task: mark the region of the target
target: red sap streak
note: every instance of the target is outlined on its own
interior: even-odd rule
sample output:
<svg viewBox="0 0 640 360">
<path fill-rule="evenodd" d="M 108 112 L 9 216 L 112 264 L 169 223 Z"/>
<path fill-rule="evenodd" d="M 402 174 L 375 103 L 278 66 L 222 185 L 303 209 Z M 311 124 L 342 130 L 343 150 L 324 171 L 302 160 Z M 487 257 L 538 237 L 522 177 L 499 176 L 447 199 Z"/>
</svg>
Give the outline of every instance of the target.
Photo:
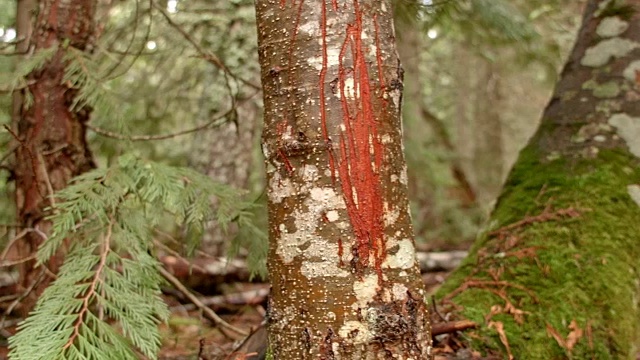
<svg viewBox="0 0 640 360">
<path fill-rule="evenodd" d="M 359 263 L 363 268 L 369 264 L 369 256 L 373 254 L 378 280 L 382 282 L 382 271 L 381 267 L 385 253 L 385 246 L 383 222 L 383 203 L 379 172 L 382 164 L 382 146 L 380 142 L 373 107 L 373 99 L 362 37 L 362 26 L 363 16 L 358 0 L 354 0 L 355 22 L 347 26 L 345 39 L 339 56 L 339 75 L 340 97 L 343 113 L 344 132 L 340 139 L 340 156 L 338 169 L 347 210 L 357 241 Z M 352 104 L 344 91 L 347 79 L 353 79 L 353 99 Z M 353 62 L 353 71 L 349 73 L 342 63 L 349 49 Z M 378 56 L 379 76 L 381 76 L 381 57 Z"/>
</svg>

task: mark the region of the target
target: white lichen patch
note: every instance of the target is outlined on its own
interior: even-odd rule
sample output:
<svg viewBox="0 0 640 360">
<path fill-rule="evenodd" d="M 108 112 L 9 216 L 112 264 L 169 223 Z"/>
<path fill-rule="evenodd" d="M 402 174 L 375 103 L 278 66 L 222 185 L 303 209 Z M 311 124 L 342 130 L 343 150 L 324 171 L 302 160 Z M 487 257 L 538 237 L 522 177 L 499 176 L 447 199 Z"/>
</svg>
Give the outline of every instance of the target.
<svg viewBox="0 0 640 360">
<path fill-rule="evenodd" d="M 376 46 L 372 44 L 369 46 L 368 56 L 372 58 L 375 58 L 377 55 L 378 50 Z"/>
<path fill-rule="evenodd" d="M 408 178 L 407 171 L 407 167 L 408 166 L 404 165 L 401 172 L 400 177 L 400 183 L 404 185 L 408 185 Z"/>
<path fill-rule="evenodd" d="M 389 93 L 396 108 L 400 108 L 401 96 L 402 95 L 400 90 L 393 90 L 389 92 Z"/>
<path fill-rule="evenodd" d="M 328 265 L 316 265 L 315 269 L 307 271 L 309 276 L 323 276 L 320 272 L 315 270 L 322 269 L 326 270 L 325 274 L 341 274 L 337 267 L 339 262 L 337 245 L 333 245 L 326 240 L 316 234 L 317 225 L 323 214 L 331 210 L 346 208 L 344 201 L 332 188 L 315 187 L 309 190 L 310 195 L 299 208 L 295 209 L 290 216 L 294 219 L 295 232 L 291 233 L 281 231 L 276 251 L 277 254 L 282 257 L 283 262 L 288 264 L 292 262 L 296 256 L 304 255 L 309 258 L 320 259 L 320 263 Z M 331 254 L 319 251 L 319 247 L 331 252 Z M 307 246 L 307 250 L 300 249 L 303 245 Z M 302 190 L 307 191 L 306 186 L 302 186 Z M 333 266 L 336 268 L 329 268 Z"/>
<path fill-rule="evenodd" d="M 398 251 L 394 254 L 387 254 L 386 258 L 381 267 L 399 269 L 409 269 L 413 267 L 415 263 L 415 249 L 413 244 L 410 239 L 403 239 L 397 242 L 391 241 L 387 241 L 387 249 L 388 248 L 398 245 Z"/>
<path fill-rule="evenodd" d="M 352 345 L 368 343 L 373 337 L 373 335 L 366 325 L 364 323 L 357 321 L 348 321 L 337 331 L 340 336 L 341 340 Z M 336 341 L 334 344 L 339 345 Z"/>
<path fill-rule="evenodd" d="M 354 310 L 366 308 L 368 303 L 372 301 L 378 290 L 378 278 L 377 274 L 370 274 L 365 276 L 361 281 L 355 281 L 353 285 L 353 292 L 356 298 L 356 301 L 353 305 Z"/>
<path fill-rule="evenodd" d="M 338 65 L 339 63 L 340 50 L 335 48 L 329 48 L 325 51 L 327 51 L 327 68 Z M 323 64 L 323 56 L 315 56 L 307 58 L 307 64 L 314 68 L 314 69 L 318 71 L 322 70 Z"/>
<path fill-rule="evenodd" d="M 383 209 L 384 215 L 383 214 L 384 227 L 388 227 L 392 225 L 396 222 L 399 217 L 400 213 L 399 209 L 396 207 L 391 207 L 388 202 L 385 201 L 383 205 Z"/>
<path fill-rule="evenodd" d="M 582 66 L 595 67 L 603 66 L 608 63 L 613 58 L 620 58 L 627 55 L 636 48 L 640 47 L 640 43 L 626 39 L 616 37 L 601 41 L 597 44 L 587 49 L 584 56 L 581 61 Z"/>
<path fill-rule="evenodd" d="M 318 277 L 346 277 L 350 275 L 349 271 L 344 270 L 339 267 L 340 260 L 338 254 L 338 248 L 337 244 L 331 243 L 319 237 L 310 240 L 309 247 L 304 250 L 305 257 L 310 258 L 320 259 L 320 261 L 306 261 L 302 263 L 301 270 L 302 275 L 310 279 Z"/>
<path fill-rule="evenodd" d="M 339 214 L 338 212 L 334 210 L 331 210 L 326 213 L 327 219 L 330 222 L 334 222 L 338 220 L 339 218 Z"/>
<path fill-rule="evenodd" d="M 608 123 L 617 129 L 617 133 L 626 143 L 631 153 L 637 157 L 640 157 L 640 118 L 636 117 L 632 117 L 625 113 L 613 114 L 609 119 Z"/>
<path fill-rule="evenodd" d="M 351 100 L 353 100 L 357 97 L 359 97 L 359 89 L 356 89 L 355 83 L 353 78 L 348 78 L 344 80 L 344 83 L 342 91 L 344 93 L 345 97 Z M 340 93 L 338 92 L 337 94 L 339 98 L 340 97 Z"/>
<path fill-rule="evenodd" d="M 310 183 L 314 182 L 318 179 L 319 175 L 319 172 L 318 167 L 312 164 L 305 164 L 302 170 L 302 177 L 305 182 Z"/>
<path fill-rule="evenodd" d="M 279 172 L 274 172 L 270 179 L 269 184 L 270 191 L 268 191 L 268 195 L 269 199 L 272 203 L 281 203 L 283 199 L 287 198 L 291 196 L 295 195 L 295 190 L 290 178 L 282 177 Z"/>
<path fill-rule="evenodd" d="M 299 26 L 299 29 L 298 27 L 300 33 L 308 34 L 310 36 L 314 38 L 320 37 L 321 35 L 319 24 L 319 22 L 315 19 L 312 20 L 314 21 L 309 21 Z"/>
<path fill-rule="evenodd" d="M 392 138 L 389 134 L 383 134 L 380 139 L 382 144 L 387 144 L 392 143 L 393 139 Z"/>
<path fill-rule="evenodd" d="M 630 62 L 623 72 L 623 76 L 628 80 L 632 82 L 636 82 L 636 80 L 640 74 L 640 60 L 637 60 Z"/>
<path fill-rule="evenodd" d="M 309 206 L 313 206 L 314 212 L 320 213 L 321 211 L 333 209 L 340 209 L 347 208 L 342 197 L 334 191 L 334 189 L 328 187 L 324 188 L 319 187 L 315 187 L 310 190 L 310 197 L 313 203 L 308 203 Z"/>
<path fill-rule="evenodd" d="M 640 206 L 640 185 L 634 184 L 630 185 L 628 185 L 627 188 L 628 193 L 635 203 L 639 206 Z"/>
<path fill-rule="evenodd" d="M 625 32 L 629 28 L 629 23 L 623 20 L 616 16 L 604 18 L 597 27 L 596 32 L 599 36 L 603 37 L 612 37 L 617 36 Z"/>
<path fill-rule="evenodd" d="M 405 301 L 407 297 L 408 292 L 408 288 L 404 285 L 399 283 L 394 283 L 392 288 L 392 292 L 394 300 L 399 301 Z"/>
</svg>

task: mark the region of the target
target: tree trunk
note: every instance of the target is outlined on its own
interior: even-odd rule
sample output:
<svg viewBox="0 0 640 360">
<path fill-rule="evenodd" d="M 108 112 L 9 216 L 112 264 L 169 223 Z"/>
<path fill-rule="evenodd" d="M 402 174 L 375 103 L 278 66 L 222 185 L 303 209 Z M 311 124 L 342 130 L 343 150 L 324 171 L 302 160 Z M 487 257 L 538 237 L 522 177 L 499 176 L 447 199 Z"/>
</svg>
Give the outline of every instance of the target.
<svg viewBox="0 0 640 360">
<path fill-rule="evenodd" d="M 71 178 L 94 167 L 93 161 L 85 139 L 85 123 L 89 118 L 91 108 L 74 108 L 73 103 L 78 91 L 63 81 L 66 64 L 66 47 L 71 46 L 81 50 L 90 51 L 94 40 L 94 14 L 96 7 L 95 0 L 76 0 L 68 2 L 56 0 L 44 0 L 39 2 L 39 10 L 30 46 L 36 52 L 57 46 L 57 52 L 41 68 L 33 71 L 27 78 L 29 92 L 34 102 L 29 106 L 23 101 L 18 109 L 17 136 L 20 142 L 16 155 L 15 173 L 16 181 L 16 199 L 19 221 L 29 232 L 20 240 L 19 251 L 21 258 L 31 256 L 50 231 L 50 224 L 45 218 L 48 214 L 45 208 L 54 205 L 54 192 L 65 187 Z M 20 283 L 25 290 L 35 286 L 23 303 L 25 312 L 30 309 L 38 296 L 51 279 L 47 276 L 41 280 L 41 269 L 34 269 L 34 260 L 22 264 Z M 48 271 L 55 273 L 62 262 L 64 254 L 60 253 L 47 264 Z"/>
<path fill-rule="evenodd" d="M 447 282 L 440 292 L 445 302 L 452 304 L 465 316 L 485 325 L 473 338 L 481 348 L 499 353 L 502 358 L 531 359 L 634 359 L 640 343 L 640 284 L 640 184 L 640 18 L 640 0 L 626 1 L 589 0 L 576 44 L 562 73 L 554 95 L 544 113 L 540 128 L 523 151 L 509 177 L 491 217 L 491 226 L 478 241 L 469 259 Z"/>
<path fill-rule="evenodd" d="M 407 174 L 402 152 L 400 111 L 402 83 L 402 71 L 395 49 L 390 1 L 260 0 L 256 3 L 265 113 L 263 143 L 268 175 L 270 252 L 268 261 L 272 290 L 268 317 L 270 350 L 275 359 L 389 359 L 426 359 L 430 357 L 431 337 L 424 290 L 417 265 L 407 197 Z"/>
</svg>

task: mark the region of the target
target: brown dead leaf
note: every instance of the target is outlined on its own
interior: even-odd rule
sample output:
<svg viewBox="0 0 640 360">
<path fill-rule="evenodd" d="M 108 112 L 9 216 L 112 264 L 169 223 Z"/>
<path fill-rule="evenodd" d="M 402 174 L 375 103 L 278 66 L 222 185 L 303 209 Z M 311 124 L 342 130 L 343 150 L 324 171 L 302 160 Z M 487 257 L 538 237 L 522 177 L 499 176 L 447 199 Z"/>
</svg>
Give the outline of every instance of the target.
<svg viewBox="0 0 640 360">
<path fill-rule="evenodd" d="M 583 330 L 579 327 L 577 323 L 574 318 L 568 326 L 571 331 L 568 335 L 566 341 L 567 349 L 570 353 L 574 347 L 583 335 Z"/>
<path fill-rule="evenodd" d="M 559 346 L 565 349 L 567 348 L 567 346 L 566 342 L 559 332 L 548 323 L 546 323 L 546 329 L 548 334 L 550 335 L 555 339 Z"/>
<path fill-rule="evenodd" d="M 496 321 L 497 322 L 491 321 L 487 324 L 489 328 L 493 328 L 498 332 L 500 339 L 500 340 L 505 347 L 506 351 L 507 351 L 508 357 L 509 360 L 513 360 L 514 358 L 511 352 L 507 337 L 504 331 L 504 327 L 502 322 Z"/>
</svg>

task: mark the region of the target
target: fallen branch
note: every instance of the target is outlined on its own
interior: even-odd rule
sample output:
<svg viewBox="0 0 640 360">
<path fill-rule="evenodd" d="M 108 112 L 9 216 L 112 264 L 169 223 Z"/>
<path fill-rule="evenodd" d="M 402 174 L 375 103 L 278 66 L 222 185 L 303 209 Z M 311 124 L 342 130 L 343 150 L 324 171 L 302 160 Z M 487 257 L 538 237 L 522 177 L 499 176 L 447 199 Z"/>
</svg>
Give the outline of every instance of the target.
<svg viewBox="0 0 640 360">
<path fill-rule="evenodd" d="M 176 278 L 164 268 L 159 267 L 159 271 L 164 278 L 168 281 L 198 308 L 202 311 L 205 316 L 215 324 L 221 327 L 232 331 L 243 336 L 247 336 L 248 333 L 228 323 L 221 318 L 211 309 L 205 305 L 192 293 Z"/>
<path fill-rule="evenodd" d="M 202 298 L 200 300 L 203 305 L 210 307 L 221 307 L 227 305 L 254 305 L 263 302 L 269 294 L 270 290 L 269 286 L 267 284 L 262 288 L 224 295 L 220 295 Z M 197 308 L 195 304 L 188 304 L 171 307 L 171 311 L 180 310 L 191 311 Z"/>
<path fill-rule="evenodd" d="M 475 328 L 478 326 L 475 322 L 468 320 L 462 320 L 458 321 L 454 321 L 441 323 L 436 323 L 432 325 L 432 336 L 435 336 L 448 333 L 452 333 L 458 331 L 462 331 L 468 329 Z"/>
</svg>

